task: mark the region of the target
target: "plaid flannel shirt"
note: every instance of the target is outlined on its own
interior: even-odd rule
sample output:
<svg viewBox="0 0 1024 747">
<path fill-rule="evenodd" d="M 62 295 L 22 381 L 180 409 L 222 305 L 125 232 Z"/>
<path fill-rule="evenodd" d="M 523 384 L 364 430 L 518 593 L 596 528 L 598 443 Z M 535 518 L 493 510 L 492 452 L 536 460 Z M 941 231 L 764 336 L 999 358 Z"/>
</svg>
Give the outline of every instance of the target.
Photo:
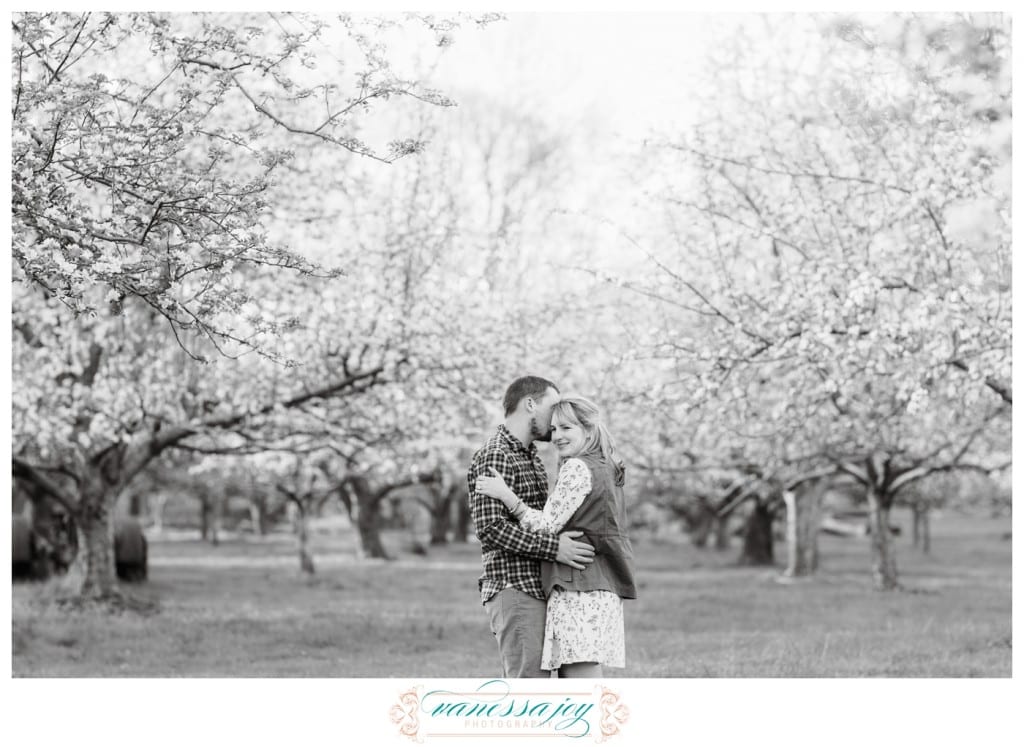
<svg viewBox="0 0 1024 747">
<path fill-rule="evenodd" d="M 558 549 L 558 536 L 549 534 L 536 534 L 523 529 L 500 500 L 478 493 L 475 489 L 476 477 L 489 474 L 491 467 L 495 468 L 515 494 L 528 506 L 542 511 L 546 501 L 548 489 L 546 472 L 533 443 L 527 448 L 502 424 L 484 446 L 475 453 L 467 475 L 471 513 L 482 551 L 484 571 L 478 583 L 483 603 L 510 584 L 514 587 L 541 600 L 545 599 L 541 584 L 540 560 L 555 561 Z"/>
</svg>

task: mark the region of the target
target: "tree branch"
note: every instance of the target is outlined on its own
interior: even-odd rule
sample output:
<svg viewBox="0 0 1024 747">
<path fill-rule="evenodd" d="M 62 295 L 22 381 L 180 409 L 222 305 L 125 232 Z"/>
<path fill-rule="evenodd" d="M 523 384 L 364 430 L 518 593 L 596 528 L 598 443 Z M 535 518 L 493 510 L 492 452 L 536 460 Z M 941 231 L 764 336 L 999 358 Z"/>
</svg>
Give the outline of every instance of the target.
<svg viewBox="0 0 1024 747">
<path fill-rule="evenodd" d="M 51 83 L 59 79 L 59 74 L 63 69 L 78 42 L 91 14 L 87 12 L 83 16 L 74 39 L 71 41 L 63 58 L 56 68 L 53 72 L 50 82 Z"/>
<path fill-rule="evenodd" d="M 56 72 L 32 43 L 24 38 L 22 30 L 18 25 L 18 24 L 12 21 L 12 27 L 19 35 L 31 50 L 39 59 L 46 68 L 51 74 L 51 81 L 57 77 Z"/>
<path fill-rule="evenodd" d="M 840 462 L 837 466 L 837 471 L 851 476 L 863 485 L 869 485 L 870 479 L 867 470 L 864 468 L 851 462 Z"/>
<path fill-rule="evenodd" d="M 805 178 L 819 180 L 825 179 L 850 182 L 876 187 L 888 191 L 895 191 L 908 195 L 912 194 L 911 190 L 901 186 L 879 182 L 863 177 L 836 174 L 831 172 L 791 171 L 760 166 L 737 159 L 705 153 L 694 148 L 687 146 L 668 143 L 668 147 L 677 150 L 691 153 L 707 160 L 731 164 L 769 175 L 785 176 L 793 178 Z"/>
<path fill-rule="evenodd" d="M 316 130 L 310 130 L 289 125 L 257 101 L 241 84 L 235 75 L 231 76 L 236 87 L 250 102 L 256 111 L 269 119 L 282 128 L 291 133 L 310 136 L 331 144 L 340 146 L 356 154 L 368 157 L 381 162 L 391 164 L 392 160 L 377 155 L 364 146 L 355 145 L 322 133 Z"/>
<path fill-rule="evenodd" d="M 371 382 L 385 370 L 382 365 L 368 371 L 352 375 L 316 390 L 309 391 L 286 400 L 270 403 L 256 410 L 231 414 L 227 416 L 206 418 L 193 425 L 186 425 L 163 429 L 152 441 L 151 449 L 156 453 L 176 444 L 186 437 L 207 429 L 225 429 L 236 425 L 250 417 L 267 414 L 280 406 L 287 409 L 291 409 L 311 400 L 321 398 L 328 398 L 346 389 L 362 391 L 357 385 L 366 382 Z"/>
<path fill-rule="evenodd" d="M 68 510 L 71 514 L 75 514 L 77 510 L 77 500 L 58 484 L 43 474 L 39 468 L 17 457 L 13 457 L 13 476 L 30 482 L 49 495 Z"/>
<path fill-rule="evenodd" d="M 987 376 L 984 381 L 985 385 L 999 396 L 1005 402 L 1012 405 L 1012 385 L 1001 381 L 992 376 Z M 969 365 L 960 358 L 947 361 L 947 364 L 966 373 L 970 371 Z"/>
<path fill-rule="evenodd" d="M 992 467 L 988 467 L 979 464 L 962 462 L 952 463 L 925 468 L 919 468 L 906 472 L 895 480 L 890 486 L 890 493 L 894 495 L 907 485 L 931 475 L 944 472 L 967 471 L 973 471 L 988 475 L 1005 470 L 1012 466 L 1012 460 Z"/>
</svg>

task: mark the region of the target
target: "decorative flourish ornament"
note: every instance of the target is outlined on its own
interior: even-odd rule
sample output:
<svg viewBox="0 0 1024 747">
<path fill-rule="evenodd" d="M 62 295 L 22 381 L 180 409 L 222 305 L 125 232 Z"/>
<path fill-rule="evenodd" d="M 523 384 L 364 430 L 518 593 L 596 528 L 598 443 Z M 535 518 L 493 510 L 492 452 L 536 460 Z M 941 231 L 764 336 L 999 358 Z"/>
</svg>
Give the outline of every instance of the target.
<svg viewBox="0 0 1024 747">
<path fill-rule="evenodd" d="M 601 712 L 600 719 L 600 727 L 601 735 L 596 738 L 596 742 L 603 742 L 620 731 L 621 727 L 629 718 L 629 710 L 625 705 L 620 703 L 618 694 L 602 686 L 599 702 Z"/>
<path fill-rule="evenodd" d="M 423 737 L 419 735 L 420 722 L 418 717 L 419 707 L 419 697 L 418 693 L 419 687 L 415 687 L 399 695 L 399 702 L 392 706 L 389 712 L 392 722 L 398 725 L 400 733 L 419 743 L 423 743 Z"/>
</svg>

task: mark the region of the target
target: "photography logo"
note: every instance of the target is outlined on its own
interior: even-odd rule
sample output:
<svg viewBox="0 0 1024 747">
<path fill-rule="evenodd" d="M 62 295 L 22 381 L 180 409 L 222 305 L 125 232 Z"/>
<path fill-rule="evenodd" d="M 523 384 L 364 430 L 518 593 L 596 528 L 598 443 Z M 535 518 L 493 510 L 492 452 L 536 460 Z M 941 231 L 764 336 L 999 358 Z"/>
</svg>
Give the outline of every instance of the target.
<svg viewBox="0 0 1024 747">
<path fill-rule="evenodd" d="M 582 738 L 589 737 L 601 742 L 618 733 L 629 716 L 629 711 L 614 691 L 600 685 L 588 690 L 557 692 L 552 684 L 529 686 L 529 690 L 513 691 L 506 680 L 494 679 L 485 682 L 469 693 L 435 688 L 421 693 L 425 688 L 417 686 L 401 694 L 389 713 L 391 720 L 404 735 L 417 742 L 430 738 L 449 737 L 499 737 L 522 736 Z"/>
</svg>

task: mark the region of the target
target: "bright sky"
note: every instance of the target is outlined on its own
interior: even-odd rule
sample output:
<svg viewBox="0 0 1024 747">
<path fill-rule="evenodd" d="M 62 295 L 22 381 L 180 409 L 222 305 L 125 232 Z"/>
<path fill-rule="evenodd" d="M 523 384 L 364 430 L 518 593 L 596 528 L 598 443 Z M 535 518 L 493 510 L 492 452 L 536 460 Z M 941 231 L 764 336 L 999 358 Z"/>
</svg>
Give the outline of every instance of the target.
<svg viewBox="0 0 1024 747">
<path fill-rule="evenodd" d="M 631 137 L 644 137 L 651 128 L 686 116 L 687 82 L 703 52 L 701 28 L 706 16 L 677 13 L 511 13 L 506 21 L 493 24 L 482 31 L 463 30 L 437 70 L 439 81 L 447 79 L 461 86 L 492 92 L 504 89 L 528 93 L 536 111 L 546 114 L 552 122 L 569 124 L 588 114 L 603 120 L 609 130 Z"/>
<path fill-rule="evenodd" d="M 703 56 L 708 16 L 688 13 L 520 13 L 480 30 L 469 27 L 460 30 L 431 77 L 432 83 L 456 99 L 474 91 L 526 109 L 557 132 L 570 135 L 572 183 L 557 201 L 571 211 L 591 212 L 599 205 L 599 216 L 626 225 L 631 202 L 643 196 L 628 174 L 636 168 L 625 160 L 639 152 L 641 140 L 655 133 L 676 131 L 694 116 L 691 82 Z M 584 226 L 584 237 L 541 235 L 529 248 L 550 256 L 563 251 L 576 263 L 586 253 L 588 266 L 622 263 L 624 242 L 585 216 L 579 225 Z"/>
</svg>

